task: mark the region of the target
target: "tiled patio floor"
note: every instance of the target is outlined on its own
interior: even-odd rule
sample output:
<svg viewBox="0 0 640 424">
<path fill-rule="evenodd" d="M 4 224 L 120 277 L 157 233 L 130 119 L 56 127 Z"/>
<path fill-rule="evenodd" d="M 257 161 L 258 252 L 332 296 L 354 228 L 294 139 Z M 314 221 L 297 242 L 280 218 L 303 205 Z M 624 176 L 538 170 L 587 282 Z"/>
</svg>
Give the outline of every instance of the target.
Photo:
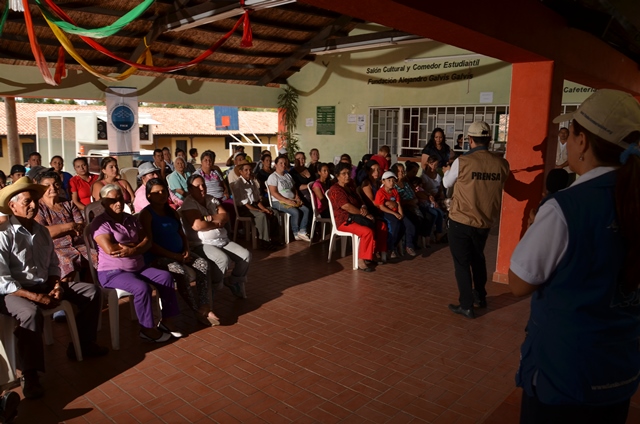
<svg viewBox="0 0 640 424">
<path fill-rule="evenodd" d="M 457 295 L 448 245 L 420 251 L 424 255 L 379 267 L 371 274 L 349 270 L 351 257 L 326 262 L 327 243 L 307 247 L 307 243 L 295 242 L 275 253 L 255 252 L 248 288 L 249 300 L 235 300 L 227 289 L 216 294 L 216 313 L 224 319 L 221 327 L 204 329 L 185 311 L 181 324 L 190 336 L 159 347 L 139 341 L 136 322 L 129 321 L 128 305 L 121 305 L 121 349 L 101 358 L 72 364 L 64 355 L 68 337 L 64 324 L 53 324 L 57 342 L 46 348 L 48 370 L 42 380 L 47 393 L 42 400 L 21 402 L 18 423 L 87 422 L 97 423 L 186 422 L 308 423 L 359 422 L 506 423 L 517 422 L 519 394 L 515 389 L 514 376 L 529 309 L 528 299 L 514 299 L 506 286 L 489 283 L 489 308 L 472 321 L 448 312 L 447 304 L 456 301 Z M 491 235 L 487 249 L 490 276 L 495 268 L 496 236 Z M 99 336 L 100 343 L 110 345 L 106 310 Z M 629 422 L 640 422 L 640 396 L 635 397 Z"/>
</svg>

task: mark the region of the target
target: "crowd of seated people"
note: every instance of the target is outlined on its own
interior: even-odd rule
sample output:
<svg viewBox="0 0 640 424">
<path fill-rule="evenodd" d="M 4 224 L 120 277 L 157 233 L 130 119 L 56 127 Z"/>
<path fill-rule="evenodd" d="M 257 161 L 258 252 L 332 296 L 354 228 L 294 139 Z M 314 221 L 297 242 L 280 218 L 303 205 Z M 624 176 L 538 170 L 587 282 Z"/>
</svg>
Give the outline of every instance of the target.
<svg viewBox="0 0 640 424">
<path fill-rule="evenodd" d="M 83 352 L 87 357 L 106 354 L 106 349 L 95 344 L 95 331 L 86 327 L 94 323 L 96 293 L 78 281 L 124 290 L 133 294 L 133 304 L 138 317 L 140 339 L 150 342 L 164 342 L 183 335 L 173 322 L 179 311 L 175 288 L 198 321 L 207 326 L 220 325 L 220 319 L 214 312 L 214 292 L 226 286 L 237 298 L 246 298 L 248 277 L 252 256 L 250 250 L 232 241 L 229 236 L 235 214 L 253 220 L 261 249 L 274 250 L 281 246 L 278 213 L 288 214 L 295 240 L 310 241 L 311 214 L 315 211 L 319 219 L 333 216 L 339 230 L 356 234 L 360 237 L 358 269 L 368 272 L 375 271 L 375 266 L 404 255 L 415 256 L 421 241 L 442 240 L 445 216 L 444 193 L 438 168 L 443 155 L 428 156 L 420 177 L 420 162 L 391 163 L 388 147 L 382 146 L 377 153 L 365 155 L 356 167 L 347 153 L 341 155 L 337 163 L 322 163 L 319 149 L 311 149 L 309 164 L 304 152 L 295 152 L 293 167 L 286 152 L 275 156 L 266 149 L 255 163 L 239 148 L 230 159 L 230 168 L 226 174 L 216 163 L 216 154 L 208 149 L 200 155 L 200 167 L 196 169 L 198 151 L 177 149 L 173 158 L 169 149 L 155 149 L 153 161 L 139 164 L 136 188 L 121 175 L 117 159 L 110 157 L 102 159 L 99 175 L 90 174 L 86 157 L 72 159 L 74 176 L 64 171 L 64 158 L 56 156 L 50 160 L 50 168 L 42 167 L 40 154 L 31 154 L 28 163 L 13 165 L 8 176 L 0 171 L 0 223 L 3 236 L 12 235 L 15 246 L 0 237 L 0 295 L 4 301 L 0 312 L 18 317 L 29 302 L 30 313 L 68 298 L 82 307 L 76 319 L 83 318 L 81 340 Z M 26 375 L 29 396 L 38 397 L 44 392 L 37 379 L 37 372 L 43 370 L 37 347 L 35 356 L 27 351 L 37 344 L 30 331 L 42 332 L 42 324 L 17 320 L 26 331 L 17 331 L 19 355 L 32 355 Z M 103 212 L 89 218 L 83 213 L 93 202 L 98 202 Z M 153 313 L 152 287 L 161 299 L 161 314 Z M 86 247 L 83 232 L 87 225 L 96 250 Z M 89 262 L 96 266 L 98 281 L 90 281 Z M 24 255 L 23 251 L 37 248 L 46 255 Z M 23 300 L 14 304 L 5 300 L 15 293 Z M 23 240 L 16 237 L 18 233 L 33 234 Z"/>
</svg>

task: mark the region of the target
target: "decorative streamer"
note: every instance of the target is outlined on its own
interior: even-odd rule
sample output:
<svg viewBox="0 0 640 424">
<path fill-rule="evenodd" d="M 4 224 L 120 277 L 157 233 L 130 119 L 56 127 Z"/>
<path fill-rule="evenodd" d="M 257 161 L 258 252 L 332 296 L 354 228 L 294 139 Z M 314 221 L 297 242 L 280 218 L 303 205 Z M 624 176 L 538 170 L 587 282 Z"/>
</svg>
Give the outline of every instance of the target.
<svg viewBox="0 0 640 424">
<path fill-rule="evenodd" d="M 72 44 L 61 29 L 51 22 L 50 22 L 45 15 L 45 20 L 49 25 L 53 32 L 60 42 L 63 48 L 87 71 L 97 77 L 102 79 L 114 82 L 124 80 L 134 74 L 138 70 L 134 67 L 131 67 L 119 75 L 115 76 L 108 76 L 99 72 L 85 61 L 77 52 L 72 45 Z M 143 54 L 138 58 L 138 62 L 146 61 L 148 65 L 152 65 L 152 58 L 148 47 Z"/>
<path fill-rule="evenodd" d="M 65 51 L 61 45 L 58 50 L 58 59 L 54 76 L 54 79 L 57 84 L 61 83 L 62 78 L 66 77 L 67 74 L 65 64 Z"/>
<path fill-rule="evenodd" d="M 0 19 L 0 36 L 2 35 L 3 29 L 8 16 L 8 13 L 10 9 L 9 6 L 9 2 L 7 1 L 5 5 L 5 8 Z"/>
<path fill-rule="evenodd" d="M 246 18 L 249 12 L 245 12 L 239 19 L 230 31 L 226 34 L 211 47 L 199 56 L 187 63 L 165 67 L 158 67 L 145 65 L 124 59 L 116 55 L 95 41 L 88 37 L 80 36 L 81 39 L 98 51 L 112 58 L 128 65 L 142 70 L 161 73 L 166 72 L 171 72 L 184 69 L 196 65 L 201 62 L 216 51 L 237 29 Z M 61 16 L 70 23 L 74 23 L 72 19 L 63 11 L 58 8 L 58 10 L 62 13 Z M 50 22 L 50 26 L 55 25 Z M 64 48 L 71 54 L 66 47 Z M 64 35 L 62 31 L 58 32 Z"/>
<path fill-rule="evenodd" d="M 39 7 L 42 14 L 49 20 L 66 32 L 70 34 L 78 35 L 93 38 L 104 38 L 113 35 L 142 15 L 156 0 L 144 0 L 144 1 L 111 24 L 100 28 L 90 29 L 81 28 L 70 22 L 58 18 L 49 12 L 46 8 L 42 6 L 42 0 L 34 0 Z M 61 17 L 57 10 L 62 10 L 51 0 L 44 0 L 45 3 Z"/>
<path fill-rule="evenodd" d="M 56 86 L 58 85 L 55 80 L 51 75 L 46 63 L 46 60 L 41 50 L 37 40 L 33 26 L 32 18 L 29 9 L 28 0 L 23 0 L 25 22 L 32 52 L 34 56 L 37 65 L 46 83 L 50 85 Z"/>
<path fill-rule="evenodd" d="M 240 0 L 240 5 L 245 11 L 244 15 L 243 32 L 243 36 L 241 40 L 241 47 L 253 47 L 252 40 L 253 40 L 252 31 L 250 24 L 249 15 L 249 10 L 245 8 L 245 0 Z"/>
<path fill-rule="evenodd" d="M 120 81 L 129 77 L 138 69 L 160 73 L 177 71 L 194 66 L 201 62 L 216 51 L 221 45 L 225 43 L 241 24 L 248 20 L 248 9 L 238 20 L 231 30 L 209 48 L 196 58 L 184 64 L 165 67 L 159 67 L 153 66 L 151 53 L 148 46 L 142 56 L 135 62 L 124 59 L 116 55 L 89 37 L 81 36 L 79 37 L 92 47 L 107 56 L 126 64 L 132 67 L 116 77 L 111 77 L 101 73 L 87 63 L 75 50 L 71 43 L 62 30 L 44 15 L 46 21 L 66 51 L 86 70 L 99 78 L 111 81 Z M 52 78 L 46 64 L 45 58 L 40 48 L 35 35 L 32 18 L 28 8 L 28 0 L 22 0 L 25 8 L 25 20 L 32 50 L 37 65 L 46 83 L 52 85 L 57 85 L 56 79 Z M 243 34 L 243 46 L 250 45 L 252 38 L 250 25 L 247 24 L 242 28 L 250 34 Z M 53 9 L 66 21 L 74 25 L 75 23 L 62 9 L 51 3 Z M 61 67 L 58 82 L 64 73 L 64 55 L 59 52 L 57 70 Z M 145 64 L 141 64 L 144 59 Z"/>
</svg>

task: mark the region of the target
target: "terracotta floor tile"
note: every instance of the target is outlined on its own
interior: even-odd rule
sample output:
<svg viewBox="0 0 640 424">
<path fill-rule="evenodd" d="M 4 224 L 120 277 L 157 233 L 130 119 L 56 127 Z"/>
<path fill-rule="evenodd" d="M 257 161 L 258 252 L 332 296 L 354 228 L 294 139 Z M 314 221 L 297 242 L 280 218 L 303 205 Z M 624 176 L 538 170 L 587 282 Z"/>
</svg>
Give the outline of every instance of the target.
<svg viewBox="0 0 640 424">
<path fill-rule="evenodd" d="M 216 311 L 224 323 L 218 328 L 204 328 L 196 323 L 182 300 L 177 325 L 190 335 L 162 346 L 139 342 L 137 322 L 129 321 L 128 304 L 121 304 L 121 349 L 101 358 L 71 364 L 64 355 L 69 333 L 64 325 L 54 325 L 54 345 L 45 347 L 48 372 L 42 377 L 47 394 L 42 400 L 26 402 L 20 406 L 20 422 L 134 422 L 307 423 L 404 423 L 417 422 L 454 423 L 476 422 L 499 423 L 499 416 L 513 418 L 519 414 L 519 394 L 513 382 L 529 308 L 528 301 L 514 298 L 503 285 L 488 283 L 489 307 L 472 322 L 450 313 L 446 306 L 458 298 L 448 246 L 438 245 L 415 258 L 379 266 L 371 275 L 350 271 L 350 256 L 326 263 L 327 243 L 309 244 L 294 242 L 275 252 L 255 251 L 249 276 L 247 300 L 236 300 L 227 289 L 215 293 Z M 495 265 L 496 234 L 489 237 L 486 252 L 490 276 Z M 106 308 L 98 338 L 99 343 L 110 344 Z M 638 395 L 633 399 L 630 417 L 638 417 L 640 402 Z"/>
</svg>

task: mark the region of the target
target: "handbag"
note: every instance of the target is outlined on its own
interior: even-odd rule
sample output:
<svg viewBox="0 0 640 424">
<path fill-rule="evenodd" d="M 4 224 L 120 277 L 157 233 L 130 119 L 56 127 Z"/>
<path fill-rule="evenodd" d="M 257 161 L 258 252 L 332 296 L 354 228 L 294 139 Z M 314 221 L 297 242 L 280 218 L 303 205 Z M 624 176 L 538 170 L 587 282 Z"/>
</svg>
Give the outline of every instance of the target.
<svg viewBox="0 0 640 424">
<path fill-rule="evenodd" d="M 369 228 L 375 230 L 375 221 L 367 218 L 359 214 L 349 214 L 349 216 L 347 220 L 346 225 L 348 225 L 352 223 L 355 223 Z"/>
</svg>

